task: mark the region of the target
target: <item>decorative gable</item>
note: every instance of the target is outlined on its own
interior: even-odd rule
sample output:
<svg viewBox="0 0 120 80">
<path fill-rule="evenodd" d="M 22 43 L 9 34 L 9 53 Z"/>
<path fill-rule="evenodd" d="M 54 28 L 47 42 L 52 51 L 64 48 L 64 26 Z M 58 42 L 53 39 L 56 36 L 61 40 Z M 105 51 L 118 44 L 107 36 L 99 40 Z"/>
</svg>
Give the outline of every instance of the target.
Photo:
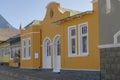
<svg viewBox="0 0 120 80">
<path fill-rule="evenodd" d="M 52 2 L 48 4 L 46 8 L 47 8 L 46 15 L 43 21 L 43 23 L 47 23 L 45 22 L 49 23 L 54 22 L 58 20 L 63 19 L 72 15 L 80 13 L 81 12 L 73 10 L 62 8 L 61 8 L 59 3 L 55 2 Z"/>
</svg>

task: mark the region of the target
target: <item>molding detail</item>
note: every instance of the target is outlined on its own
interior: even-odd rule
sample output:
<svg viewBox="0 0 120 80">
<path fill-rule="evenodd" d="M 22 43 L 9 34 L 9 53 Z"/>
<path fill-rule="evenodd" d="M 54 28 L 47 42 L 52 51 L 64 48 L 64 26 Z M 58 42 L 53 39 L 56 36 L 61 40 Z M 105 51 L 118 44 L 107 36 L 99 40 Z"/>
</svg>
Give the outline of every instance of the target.
<svg viewBox="0 0 120 80">
<path fill-rule="evenodd" d="M 40 34 L 40 32 L 31 32 L 21 35 L 21 37 L 26 35 L 35 34 Z"/>
<path fill-rule="evenodd" d="M 114 38 L 114 44 L 117 44 L 118 43 L 117 39 L 119 35 L 120 37 L 120 31 L 119 31 L 113 36 Z"/>
<path fill-rule="evenodd" d="M 99 1 L 98 0 L 93 0 L 90 2 L 94 3 Z"/>
<path fill-rule="evenodd" d="M 101 49 L 105 48 L 109 48 L 120 47 L 120 44 L 109 44 L 105 45 L 99 45 L 98 47 Z"/>
<path fill-rule="evenodd" d="M 82 71 L 100 71 L 100 69 L 71 69 L 65 68 L 61 68 L 61 70 L 69 70 Z"/>
</svg>

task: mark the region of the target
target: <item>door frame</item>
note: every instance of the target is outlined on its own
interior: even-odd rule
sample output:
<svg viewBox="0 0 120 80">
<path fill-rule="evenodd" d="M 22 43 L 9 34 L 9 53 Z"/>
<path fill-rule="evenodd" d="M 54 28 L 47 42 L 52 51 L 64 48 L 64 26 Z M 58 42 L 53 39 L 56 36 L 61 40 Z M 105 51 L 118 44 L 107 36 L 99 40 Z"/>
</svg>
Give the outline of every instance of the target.
<svg viewBox="0 0 120 80">
<path fill-rule="evenodd" d="M 42 56 L 42 68 L 47 68 L 45 69 L 51 68 L 51 54 L 50 57 L 50 67 L 46 67 L 45 65 L 47 64 L 46 60 L 48 59 L 45 58 L 45 54 L 47 54 L 45 48 L 46 39 L 47 40 L 49 40 L 51 44 L 51 41 L 49 37 L 45 37 L 47 38 L 44 38 L 43 43 L 42 49 L 43 47 Z"/>
<path fill-rule="evenodd" d="M 58 60 L 55 60 L 55 53 L 56 55 L 55 50 L 56 46 L 55 45 L 56 40 L 58 37 L 60 42 L 60 35 L 56 35 L 53 40 L 53 72 L 60 72 L 61 66 L 61 52 L 60 54 L 58 58 L 59 58 L 59 62 L 59 64 L 58 63 L 54 63 L 57 61 L 58 61 Z M 55 67 L 58 67 L 54 65 L 58 64 L 59 66 L 58 68 Z M 57 58 L 56 57 L 56 59 L 57 59 Z"/>
</svg>

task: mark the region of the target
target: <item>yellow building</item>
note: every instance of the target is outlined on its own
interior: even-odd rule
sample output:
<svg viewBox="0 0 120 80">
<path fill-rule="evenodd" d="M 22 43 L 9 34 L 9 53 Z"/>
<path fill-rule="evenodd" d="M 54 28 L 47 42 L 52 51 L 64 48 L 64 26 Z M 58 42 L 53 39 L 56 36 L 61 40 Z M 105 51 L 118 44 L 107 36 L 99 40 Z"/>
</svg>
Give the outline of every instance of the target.
<svg viewBox="0 0 120 80">
<path fill-rule="evenodd" d="M 53 69 L 53 72 L 59 72 L 62 70 L 75 70 L 94 71 L 100 71 L 100 58 L 98 46 L 99 39 L 98 38 L 98 4 L 97 0 L 94 0 L 93 3 L 93 9 L 92 11 L 80 12 L 68 9 L 62 8 L 61 8 L 59 3 L 53 2 L 49 3 L 47 6 L 47 10 L 45 18 L 41 21 L 34 21 L 27 26 L 23 29 L 21 31 L 21 68 L 38 68 L 49 69 Z"/>
<path fill-rule="evenodd" d="M 0 64 L 7 64 L 8 66 L 9 63 L 9 59 L 10 54 L 9 50 L 10 52 L 9 47 L 9 43 L 5 41 L 2 41 L 0 44 Z"/>
<path fill-rule="evenodd" d="M 12 37 L 7 40 L 8 43 L 9 41 L 10 46 L 9 44 L 10 50 L 9 48 L 10 52 L 10 56 L 9 60 L 10 58 L 9 62 L 9 66 L 12 67 L 19 67 L 20 65 L 20 34 L 16 34 L 18 35 Z"/>
</svg>

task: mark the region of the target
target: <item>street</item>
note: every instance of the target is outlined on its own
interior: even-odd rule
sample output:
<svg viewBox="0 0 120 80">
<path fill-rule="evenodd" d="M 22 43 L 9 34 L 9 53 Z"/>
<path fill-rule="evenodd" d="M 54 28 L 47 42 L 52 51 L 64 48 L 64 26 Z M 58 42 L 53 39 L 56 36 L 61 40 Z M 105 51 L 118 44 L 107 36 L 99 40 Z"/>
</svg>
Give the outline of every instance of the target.
<svg viewBox="0 0 120 80">
<path fill-rule="evenodd" d="M 19 79 L 18 79 L 14 77 L 8 76 L 9 75 L 0 74 L 0 80 L 21 80 Z"/>
</svg>

